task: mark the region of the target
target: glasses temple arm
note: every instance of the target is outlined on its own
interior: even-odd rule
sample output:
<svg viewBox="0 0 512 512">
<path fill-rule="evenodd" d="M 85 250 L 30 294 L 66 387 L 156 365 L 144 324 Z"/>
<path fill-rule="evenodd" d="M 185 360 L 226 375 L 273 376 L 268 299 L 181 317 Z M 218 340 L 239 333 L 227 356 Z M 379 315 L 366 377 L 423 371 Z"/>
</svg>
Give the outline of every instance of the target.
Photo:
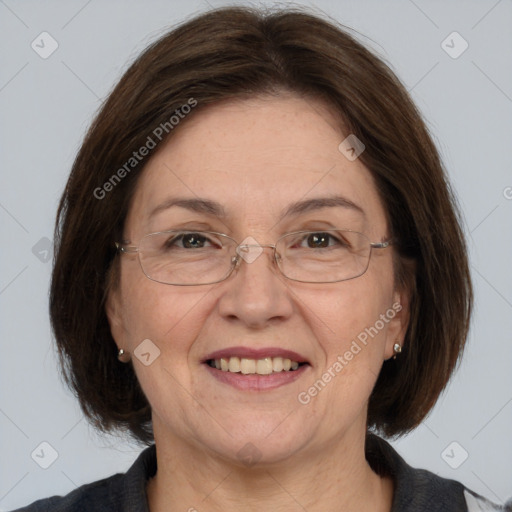
<svg viewBox="0 0 512 512">
<path fill-rule="evenodd" d="M 121 252 L 126 253 L 136 253 L 138 252 L 138 248 L 139 247 L 133 246 L 126 245 L 130 242 L 115 242 L 116 249 Z"/>
</svg>

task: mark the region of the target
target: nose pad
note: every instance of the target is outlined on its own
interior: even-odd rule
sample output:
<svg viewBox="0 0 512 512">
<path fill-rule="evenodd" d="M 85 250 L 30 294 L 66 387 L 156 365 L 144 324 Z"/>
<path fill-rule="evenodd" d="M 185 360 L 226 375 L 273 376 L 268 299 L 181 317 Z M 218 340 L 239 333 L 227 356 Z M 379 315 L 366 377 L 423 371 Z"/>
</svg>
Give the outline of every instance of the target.
<svg viewBox="0 0 512 512">
<path fill-rule="evenodd" d="M 277 265 L 278 270 L 280 269 L 279 264 L 281 257 L 275 250 L 275 245 L 269 244 L 259 244 L 253 237 L 247 237 L 244 241 L 237 246 L 235 250 L 236 254 L 231 259 L 235 271 L 239 269 L 242 260 L 248 263 L 252 263 L 264 252 L 264 248 L 269 248 L 273 250 L 272 260 L 274 260 Z M 244 243 L 249 241 L 254 243 Z"/>
<path fill-rule="evenodd" d="M 237 253 L 231 258 L 231 262 L 234 271 L 238 270 L 239 266 L 240 266 L 241 258 L 239 254 Z"/>
<path fill-rule="evenodd" d="M 236 248 L 236 253 L 243 259 L 248 263 L 252 263 L 262 254 L 264 246 L 260 245 L 254 238 L 249 236 Z"/>
</svg>

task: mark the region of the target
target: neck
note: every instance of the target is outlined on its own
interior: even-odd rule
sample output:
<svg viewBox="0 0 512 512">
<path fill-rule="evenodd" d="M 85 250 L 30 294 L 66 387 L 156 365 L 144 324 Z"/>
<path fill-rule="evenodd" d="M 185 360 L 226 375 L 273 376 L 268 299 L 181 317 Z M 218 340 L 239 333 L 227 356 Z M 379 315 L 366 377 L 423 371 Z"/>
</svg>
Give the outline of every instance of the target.
<svg viewBox="0 0 512 512">
<path fill-rule="evenodd" d="M 155 429 L 158 468 L 157 473 L 148 483 L 147 489 L 150 512 L 166 512 L 171 510 L 225 512 L 244 510 L 248 512 L 270 510 L 281 512 L 308 511 L 336 511 L 353 512 L 363 510 L 371 510 L 377 512 L 390 512 L 394 485 L 389 478 L 382 478 L 372 471 L 364 456 L 364 433 L 356 438 L 339 440 L 325 447 L 297 454 L 282 462 L 250 467 L 243 467 L 185 443 L 180 439 L 158 436 Z"/>
</svg>

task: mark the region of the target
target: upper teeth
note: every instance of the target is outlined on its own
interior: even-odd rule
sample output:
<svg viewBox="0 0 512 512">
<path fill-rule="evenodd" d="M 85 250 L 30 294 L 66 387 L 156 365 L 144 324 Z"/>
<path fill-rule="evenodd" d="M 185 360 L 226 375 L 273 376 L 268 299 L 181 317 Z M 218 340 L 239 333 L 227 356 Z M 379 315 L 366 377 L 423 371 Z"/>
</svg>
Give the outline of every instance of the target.
<svg viewBox="0 0 512 512">
<path fill-rule="evenodd" d="M 244 374 L 252 374 L 267 375 L 276 372 L 295 370 L 299 367 L 299 363 L 286 358 L 278 357 L 269 357 L 262 359 L 254 359 L 234 357 L 227 358 L 215 359 L 210 365 L 222 371 L 236 372 L 240 372 Z"/>
</svg>

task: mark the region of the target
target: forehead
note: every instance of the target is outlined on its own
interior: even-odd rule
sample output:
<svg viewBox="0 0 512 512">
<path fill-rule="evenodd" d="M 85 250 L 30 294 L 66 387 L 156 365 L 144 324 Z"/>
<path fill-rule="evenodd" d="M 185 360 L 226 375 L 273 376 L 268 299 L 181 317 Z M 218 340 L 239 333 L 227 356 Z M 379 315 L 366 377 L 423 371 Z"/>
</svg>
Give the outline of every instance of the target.
<svg viewBox="0 0 512 512">
<path fill-rule="evenodd" d="M 227 102 L 207 107 L 197 112 L 179 128 L 148 162 L 138 183 L 127 221 L 127 227 L 131 230 L 145 229 L 155 208 L 170 198 L 207 198 L 222 204 L 228 217 L 232 214 L 239 222 L 245 221 L 253 223 L 274 221 L 289 204 L 302 200 L 336 195 L 344 197 L 361 207 L 376 232 L 385 228 L 385 214 L 370 173 L 358 159 L 351 161 L 337 148 L 347 135 L 342 133 L 340 120 L 321 102 L 287 95 L 262 97 Z"/>
</svg>

